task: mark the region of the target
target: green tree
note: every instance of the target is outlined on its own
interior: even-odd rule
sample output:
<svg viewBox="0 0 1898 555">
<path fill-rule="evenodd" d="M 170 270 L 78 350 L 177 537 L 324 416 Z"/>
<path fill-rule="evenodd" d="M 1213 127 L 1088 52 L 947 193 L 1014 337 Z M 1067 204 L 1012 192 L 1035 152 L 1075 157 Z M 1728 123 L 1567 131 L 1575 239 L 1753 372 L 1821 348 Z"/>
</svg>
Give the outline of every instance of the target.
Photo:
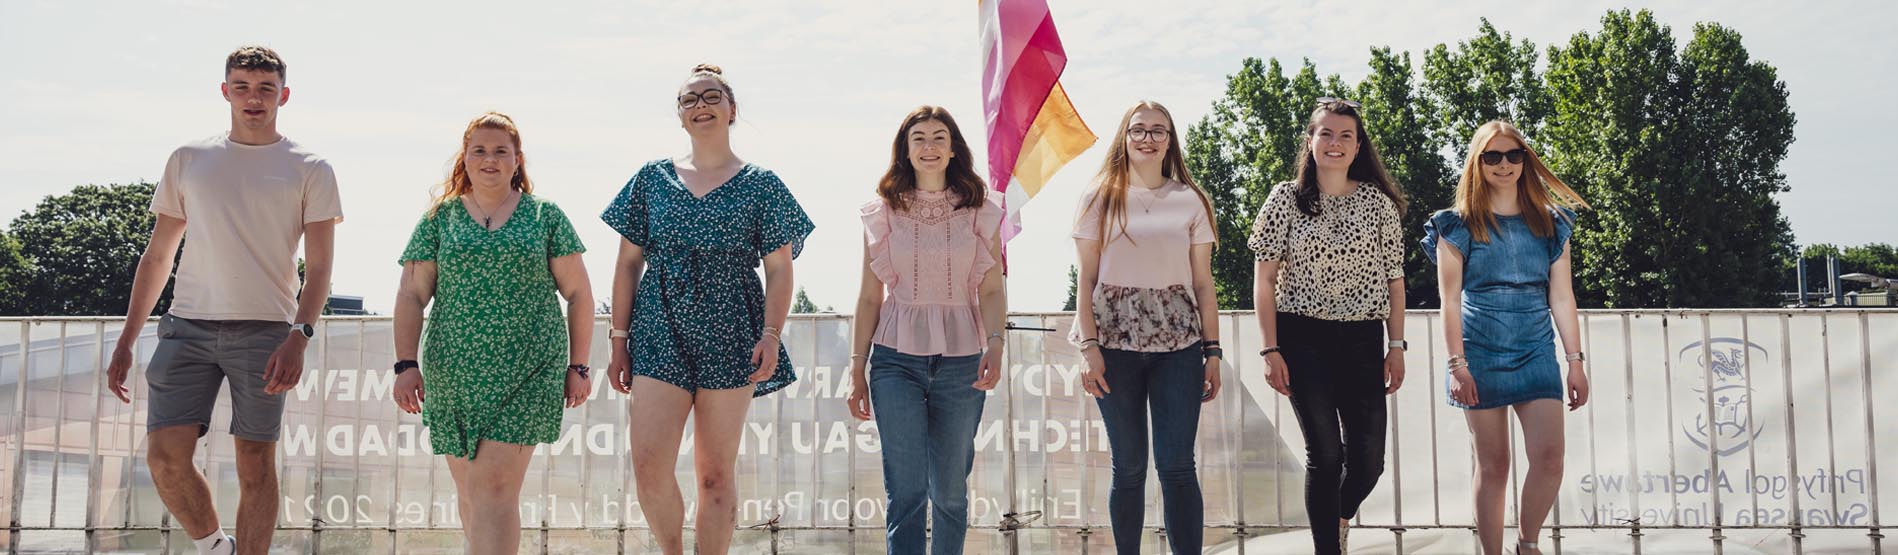
<svg viewBox="0 0 1898 555">
<path fill-rule="evenodd" d="M 1346 96 L 1346 88 L 1336 74 L 1321 80 L 1315 66 L 1306 59 L 1297 75 L 1287 79 L 1278 61 L 1246 58 L 1239 72 L 1229 76 L 1225 96 L 1214 103 L 1211 113 L 1189 128 L 1185 142 L 1189 169 L 1209 195 L 1214 206 L 1220 244 L 1214 249 L 1212 265 L 1219 306 L 1228 309 L 1251 309 L 1254 257 L 1245 244 L 1255 213 L 1275 184 L 1292 179 L 1301 138 L 1316 98 L 1327 95 Z"/>
<path fill-rule="evenodd" d="M 1078 271 L 1076 267 L 1071 264 L 1068 274 L 1068 283 L 1066 299 L 1063 306 L 1062 310 L 1071 312 L 1077 310 L 1078 275 Z"/>
<path fill-rule="evenodd" d="M 1452 174 L 1432 133 L 1430 107 L 1418 93 L 1409 53 L 1395 54 L 1387 47 L 1371 48 L 1370 73 L 1357 86 L 1356 100 L 1362 103 L 1366 130 L 1392 177 L 1406 194 L 1410 205 L 1402 221 L 1405 250 L 1406 299 L 1412 307 L 1436 307 L 1438 303 L 1436 269 L 1420 249 L 1413 247 L 1421 236 L 1423 224 L 1434 210 L 1448 206 L 1454 185 Z"/>
<path fill-rule="evenodd" d="M 795 314 L 803 314 L 818 313 L 819 309 L 809 297 L 805 289 L 800 286 L 797 290 L 791 312 Z"/>
<path fill-rule="evenodd" d="M 0 229 L 0 315 L 24 315 L 28 313 L 24 303 L 28 295 L 28 287 L 34 273 L 34 268 L 31 262 L 24 256 L 20 242 L 10 234 Z"/>
<path fill-rule="evenodd" d="M 1492 120 L 1509 121 L 1533 139 L 1552 110 L 1552 101 L 1542 76 L 1536 71 L 1538 56 L 1535 45 L 1527 40 L 1515 42 L 1509 33 L 1500 32 L 1485 18 L 1480 20 L 1476 38 L 1458 42 L 1455 49 L 1441 43 L 1425 53 L 1423 67 L 1423 97 L 1432 115 L 1434 140 L 1452 151 L 1451 166 L 1459 173 L 1468 154 L 1468 143 L 1477 127 Z"/>
<path fill-rule="evenodd" d="M 1578 294 L 1585 305 L 1640 307 L 1773 306 L 1779 282 L 1793 252 L 1790 228 L 1772 194 L 1788 190 L 1779 167 L 1791 142 L 1794 117 L 1787 102 L 1787 92 L 1772 66 L 1750 59 L 1738 33 L 1715 24 L 1696 25 L 1694 39 L 1678 54 L 1671 29 L 1656 22 L 1650 12 L 1608 12 L 1598 34 L 1578 33 L 1563 47 L 1550 47 L 1547 83 L 1555 107 L 1543 133 L 1555 171 L 1577 188 L 1596 209 L 1584 212 L 1574 239 Z"/>
<path fill-rule="evenodd" d="M 141 181 L 133 184 L 82 185 L 65 195 L 50 196 L 11 222 L 10 233 L 20 246 L 20 254 L 33 265 L 19 313 L 46 316 L 122 315 L 128 303 L 132 278 L 157 217 L 147 209 L 156 185 Z M 155 306 L 159 314 L 168 309 L 172 293 L 169 283 Z"/>
</svg>

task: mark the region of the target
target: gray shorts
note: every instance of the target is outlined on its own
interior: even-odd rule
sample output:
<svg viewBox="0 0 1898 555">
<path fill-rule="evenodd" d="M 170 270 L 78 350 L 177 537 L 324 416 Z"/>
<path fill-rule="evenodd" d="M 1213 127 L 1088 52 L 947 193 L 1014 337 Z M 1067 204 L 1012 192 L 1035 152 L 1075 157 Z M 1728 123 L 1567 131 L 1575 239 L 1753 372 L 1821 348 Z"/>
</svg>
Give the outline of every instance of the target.
<svg viewBox="0 0 1898 555">
<path fill-rule="evenodd" d="M 264 374 L 270 357 L 291 332 L 287 323 L 249 320 L 194 320 L 167 315 L 161 318 L 157 329 L 160 339 L 146 372 L 149 387 L 147 432 L 171 426 L 196 424 L 200 437 L 207 433 L 219 391 L 227 378 L 231 383 L 231 412 L 230 433 L 237 438 L 254 441 L 273 442 L 279 439 L 285 395 L 266 395 Z"/>
</svg>

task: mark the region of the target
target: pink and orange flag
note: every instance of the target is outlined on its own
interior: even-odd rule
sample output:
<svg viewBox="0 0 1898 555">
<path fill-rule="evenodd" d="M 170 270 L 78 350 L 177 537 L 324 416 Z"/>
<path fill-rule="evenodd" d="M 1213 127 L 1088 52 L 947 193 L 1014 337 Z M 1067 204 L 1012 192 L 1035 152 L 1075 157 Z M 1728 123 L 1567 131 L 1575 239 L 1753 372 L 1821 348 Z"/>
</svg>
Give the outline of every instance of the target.
<svg viewBox="0 0 1898 555">
<path fill-rule="evenodd" d="M 1001 193 L 1006 214 L 1001 231 L 1004 244 L 1021 230 L 1020 211 L 1060 168 L 1091 146 L 1097 139 L 1078 115 L 1059 81 L 1068 61 L 1045 0 L 979 0 L 981 37 L 984 55 L 983 88 L 987 133 L 989 177 L 992 188 Z"/>
</svg>

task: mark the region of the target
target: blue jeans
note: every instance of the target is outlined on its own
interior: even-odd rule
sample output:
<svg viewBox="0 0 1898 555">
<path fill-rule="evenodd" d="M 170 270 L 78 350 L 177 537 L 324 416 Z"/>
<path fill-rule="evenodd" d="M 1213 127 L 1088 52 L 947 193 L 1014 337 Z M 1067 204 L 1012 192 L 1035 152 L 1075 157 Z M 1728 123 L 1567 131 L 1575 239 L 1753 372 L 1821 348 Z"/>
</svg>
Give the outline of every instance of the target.
<svg viewBox="0 0 1898 555">
<path fill-rule="evenodd" d="M 934 555 L 960 555 L 966 534 L 968 505 L 967 481 L 974 459 L 974 438 L 987 394 L 972 387 L 979 374 L 980 355 L 954 357 L 909 355 L 881 345 L 874 345 L 870 358 L 869 381 L 873 410 L 881 438 L 884 481 L 888 496 L 887 526 L 887 552 L 892 555 L 924 554 L 926 508 L 933 517 L 934 533 L 929 542 Z"/>
<path fill-rule="evenodd" d="M 1145 493 L 1149 440 L 1149 411 L 1151 407 L 1152 455 L 1163 499 L 1164 523 L 1169 546 L 1174 554 L 1200 554 L 1203 538 L 1203 498 L 1197 478 L 1194 452 L 1204 383 L 1204 361 L 1199 343 L 1178 351 L 1155 353 L 1102 349 L 1107 384 L 1111 392 L 1097 400 L 1110 444 L 1112 463 L 1112 483 L 1109 495 L 1109 513 L 1117 552 L 1122 555 L 1138 554 L 1146 506 Z"/>
</svg>

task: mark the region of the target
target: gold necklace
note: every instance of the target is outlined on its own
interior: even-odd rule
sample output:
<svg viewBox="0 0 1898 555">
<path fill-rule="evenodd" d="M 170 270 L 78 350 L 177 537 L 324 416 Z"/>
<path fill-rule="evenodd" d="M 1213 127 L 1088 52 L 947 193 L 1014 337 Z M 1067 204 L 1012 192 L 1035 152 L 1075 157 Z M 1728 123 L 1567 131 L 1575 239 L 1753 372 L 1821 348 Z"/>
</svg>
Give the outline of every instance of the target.
<svg viewBox="0 0 1898 555">
<path fill-rule="evenodd" d="M 1153 206 L 1155 204 L 1159 201 L 1158 198 L 1159 193 L 1156 187 L 1155 189 L 1147 189 L 1148 197 L 1151 197 L 1142 202 L 1143 213 L 1150 213 Z"/>
</svg>

